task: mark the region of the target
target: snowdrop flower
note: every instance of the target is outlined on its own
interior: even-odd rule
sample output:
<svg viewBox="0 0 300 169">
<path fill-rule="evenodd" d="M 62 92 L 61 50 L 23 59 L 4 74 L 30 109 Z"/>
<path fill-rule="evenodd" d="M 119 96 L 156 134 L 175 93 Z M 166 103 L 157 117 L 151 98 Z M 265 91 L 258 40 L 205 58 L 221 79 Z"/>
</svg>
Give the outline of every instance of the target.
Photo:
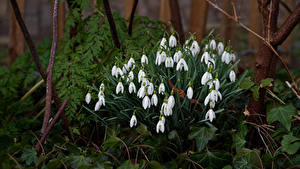
<svg viewBox="0 0 300 169">
<path fill-rule="evenodd" d="M 194 57 L 198 55 L 200 51 L 200 48 L 196 40 L 194 40 L 190 48 L 190 50 L 193 56 Z"/>
<path fill-rule="evenodd" d="M 150 82 L 149 81 L 145 76 L 144 78 L 142 78 L 141 84 L 144 84 L 145 86 L 145 87 L 149 85 Z"/>
<path fill-rule="evenodd" d="M 91 100 L 91 94 L 89 93 L 87 93 L 85 99 L 86 103 L 89 104 Z"/>
<path fill-rule="evenodd" d="M 215 89 L 215 90 L 219 90 L 220 84 L 219 79 L 217 78 L 213 80 L 212 83 L 209 84 L 209 88 L 210 90 L 213 86 Z"/>
<path fill-rule="evenodd" d="M 151 105 L 157 106 L 158 102 L 158 98 L 155 91 L 154 90 L 154 94 L 152 96 L 151 101 Z"/>
<path fill-rule="evenodd" d="M 97 102 L 100 102 L 100 106 L 103 106 L 101 105 L 105 106 L 105 100 L 103 92 L 100 92 L 98 95 L 99 101 Z"/>
<path fill-rule="evenodd" d="M 154 86 L 152 82 L 152 79 L 151 81 L 148 85 L 147 89 L 147 93 L 150 95 L 152 95 L 154 91 Z"/>
<path fill-rule="evenodd" d="M 231 70 L 229 76 L 231 82 L 234 82 L 236 79 L 236 75 L 234 71 L 235 70 Z"/>
<path fill-rule="evenodd" d="M 160 117 L 160 119 L 158 123 L 157 122 L 156 131 L 157 133 L 162 132 L 163 133 L 165 129 L 164 123 Z"/>
<path fill-rule="evenodd" d="M 144 53 L 141 58 L 141 63 L 143 67 L 145 65 L 143 64 L 148 64 L 148 59 L 146 55 Z"/>
<path fill-rule="evenodd" d="M 215 106 L 216 101 L 214 97 L 212 97 L 213 95 L 212 96 L 211 91 L 206 97 L 204 101 L 204 105 L 207 106 L 208 104 L 209 103 L 210 103 L 210 107 L 214 108 Z"/>
<path fill-rule="evenodd" d="M 166 60 L 166 53 L 163 51 L 158 51 L 156 55 L 156 59 L 155 63 L 156 65 L 160 65 L 162 63 Z"/>
<path fill-rule="evenodd" d="M 173 57 L 174 61 L 174 62 L 178 63 L 178 62 L 182 56 L 182 52 L 180 50 L 176 52 Z"/>
<path fill-rule="evenodd" d="M 120 74 L 121 77 L 123 77 L 123 70 L 122 72 L 121 68 L 118 67 L 116 71 L 116 73 L 115 77 L 118 78 Z"/>
<path fill-rule="evenodd" d="M 213 38 L 210 42 L 210 49 L 215 50 L 216 48 L 216 42 Z"/>
<path fill-rule="evenodd" d="M 184 71 L 188 71 L 188 67 L 186 62 L 182 57 L 177 64 L 176 69 L 177 71 L 181 71 L 183 68 Z"/>
<path fill-rule="evenodd" d="M 229 57 L 232 62 L 234 62 L 236 58 L 235 54 L 233 53 L 231 53 Z"/>
<path fill-rule="evenodd" d="M 172 47 L 176 47 L 177 43 L 176 37 L 172 34 L 169 39 L 169 47 L 174 48 Z"/>
<path fill-rule="evenodd" d="M 159 94 L 164 94 L 165 90 L 165 87 L 163 81 L 162 81 L 159 86 Z"/>
<path fill-rule="evenodd" d="M 174 66 L 174 62 L 172 58 L 173 57 L 167 57 L 165 62 L 165 66 L 166 68 L 173 67 Z"/>
<path fill-rule="evenodd" d="M 171 96 L 169 96 L 168 101 L 168 106 L 171 110 L 175 105 L 175 99 L 173 95 L 173 90 L 171 93 Z"/>
<path fill-rule="evenodd" d="M 209 72 L 205 72 L 201 79 L 201 84 L 204 85 L 209 81 L 212 79 L 212 74 Z"/>
<path fill-rule="evenodd" d="M 187 95 L 188 99 L 192 99 L 193 95 L 193 90 L 191 86 L 191 82 L 190 81 L 189 86 L 187 90 Z"/>
<path fill-rule="evenodd" d="M 145 96 L 146 92 L 146 88 L 145 83 L 142 83 L 142 85 L 138 91 L 137 95 L 138 97 L 139 98 L 143 98 Z"/>
<path fill-rule="evenodd" d="M 222 42 L 219 42 L 217 47 L 218 55 L 221 56 L 224 50 L 224 46 Z"/>
<path fill-rule="evenodd" d="M 130 125 L 131 129 L 132 127 L 137 125 L 137 119 L 135 115 L 135 113 L 133 113 L 133 114 L 130 121 Z"/>
<path fill-rule="evenodd" d="M 201 58 L 201 62 L 203 62 L 204 61 L 206 65 L 207 63 L 208 65 L 208 63 L 211 58 L 208 52 L 206 52 L 208 51 L 204 52 Z"/>
<path fill-rule="evenodd" d="M 134 75 L 133 71 L 130 71 L 128 75 L 128 79 L 131 81 L 135 80 L 134 79 Z"/>
<path fill-rule="evenodd" d="M 161 107 L 161 114 L 166 115 L 164 116 L 168 116 L 172 115 L 172 110 L 169 104 L 168 105 L 168 100 L 165 98 L 163 103 Z"/>
<path fill-rule="evenodd" d="M 208 48 L 208 44 L 206 44 L 203 50 L 204 51 L 206 51 Z"/>
<path fill-rule="evenodd" d="M 212 109 L 211 107 L 207 113 L 206 112 L 205 119 L 209 119 L 210 121 L 211 123 L 216 116 L 215 115 L 215 113 Z"/>
<path fill-rule="evenodd" d="M 216 90 L 212 90 L 210 94 L 211 99 L 217 102 L 218 100 L 219 97 L 221 101 L 222 100 L 222 96 L 220 92 Z"/>
<path fill-rule="evenodd" d="M 151 102 L 150 103 L 150 99 L 147 92 L 146 95 L 143 99 L 142 104 L 144 109 L 150 108 Z"/>
<path fill-rule="evenodd" d="M 101 105 L 100 100 L 96 103 L 94 110 L 97 111 L 100 109 Z"/>
<path fill-rule="evenodd" d="M 131 81 L 129 85 L 129 91 L 130 95 L 132 92 L 135 93 L 136 93 L 136 88 L 135 84 Z"/>
<path fill-rule="evenodd" d="M 190 39 L 187 39 L 184 44 L 184 47 L 187 47 L 189 45 L 190 41 Z"/>
<path fill-rule="evenodd" d="M 156 56 L 155 64 L 158 65 L 160 65 L 162 62 L 161 55 L 161 51 L 157 51 Z"/>
<path fill-rule="evenodd" d="M 127 72 L 127 70 L 126 66 L 127 68 L 126 63 L 122 68 L 123 75 L 124 74 L 128 73 Z"/>
<path fill-rule="evenodd" d="M 105 87 L 103 83 L 101 83 L 100 88 L 99 87 L 100 91 L 104 92 Z"/>
<path fill-rule="evenodd" d="M 166 43 L 167 41 L 165 37 L 163 37 L 160 43 L 160 48 L 162 49 L 166 49 Z"/>
<path fill-rule="evenodd" d="M 128 62 L 127 65 L 128 69 L 129 69 L 135 65 L 135 60 L 131 57 Z"/>
<path fill-rule="evenodd" d="M 141 69 L 138 74 L 138 81 L 139 83 L 144 79 L 146 75 L 144 71 L 142 70 L 144 69 Z"/>
<path fill-rule="evenodd" d="M 115 64 L 112 68 L 112 74 L 111 72 L 112 76 L 116 76 L 117 70 L 117 66 Z"/>
<path fill-rule="evenodd" d="M 215 69 L 215 60 L 211 58 L 208 59 L 207 67 Z"/>
<path fill-rule="evenodd" d="M 116 94 L 120 93 L 119 92 L 123 93 L 124 92 L 124 88 L 122 83 L 120 80 L 116 88 Z"/>
<path fill-rule="evenodd" d="M 222 62 L 227 63 L 225 64 L 229 64 L 231 60 L 230 55 L 227 51 L 224 51 L 221 58 Z"/>
</svg>

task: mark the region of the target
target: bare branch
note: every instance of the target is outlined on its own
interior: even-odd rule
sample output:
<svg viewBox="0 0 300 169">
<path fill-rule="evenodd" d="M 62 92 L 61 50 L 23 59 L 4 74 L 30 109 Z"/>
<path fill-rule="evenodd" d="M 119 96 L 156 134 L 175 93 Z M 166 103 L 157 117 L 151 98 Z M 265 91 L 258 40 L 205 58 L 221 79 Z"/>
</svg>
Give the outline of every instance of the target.
<svg viewBox="0 0 300 169">
<path fill-rule="evenodd" d="M 70 100 L 68 97 L 63 103 L 56 114 L 55 115 L 53 119 L 50 124 L 49 124 L 45 130 L 45 131 L 42 136 L 40 140 L 38 141 L 42 144 L 43 144 L 48 134 L 53 127 L 56 122 L 61 114 L 64 110 L 66 106 Z M 41 146 L 38 142 L 36 145 L 36 150 L 38 154 L 40 154 L 41 148 Z"/>
<path fill-rule="evenodd" d="M 300 3 L 299 3 L 291 14 L 285 21 L 278 30 L 273 36 L 273 38 L 271 40 L 271 44 L 274 45 L 278 45 L 282 44 L 294 28 L 296 25 L 300 23 Z"/>
<path fill-rule="evenodd" d="M 286 64 L 284 60 L 278 53 L 270 43 L 264 38 L 242 23 L 233 16 L 232 16 L 225 11 L 217 5 L 210 1 L 211 0 L 206 0 L 209 4 L 218 10 L 223 14 L 234 21 L 238 24 L 243 28 L 245 29 L 263 41 L 272 51 L 275 54 L 282 64 L 287 72 L 289 77 L 291 80 L 295 89 L 296 89 L 298 94 L 300 94 L 300 90 L 299 90 L 297 85 L 295 81 L 293 76 L 289 70 L 287 65 Z M 299 5 L 296 7 L 299 8 Z M 299 19 L 298 20 L 299 22 Z"/>
<path fill-rule="evenodd" d="M 110 6 L 108 0 L 103 0 L 103 3 L 106 15 L 110 26 L 110 30 L 114 41 L 115 46 L 118 48 L 120 48 L 120 44 L 117 33 L 115 24 L 111 11 Z"/>
<path fill-rule="evenodd" d="M 132 28 L 134 16 L 134 14 L 136 10 L 138 2 L 138 0 L 134 0 L 134 2 L 130 17 L 130 19 L 128 29 L 128 33 L 131 37 L 132 33 Z"/>
<path fill-rule="evenodd" d="M 23 33 L 23 35 L 25 39 L 31 53 L 33 57 L 33 59 L 36 65 L 41 76 L 44 80 L 45 82 L 47 79 L 47 75 L 44 69 L 41 64 L 41 62 L 37 53 L 35 46 L 29 33 L 22 17 L 21 16 L 18 5 L 17 6 L 16 0 L 12 0 L 10 1 L 15 14 L 16 18 L 21 29 Z M 69 139 L 72 141 L 73 141 L 72 135 L 72 131 L 70 130 L 69 123 L 64 113 L 62 113 L 61 117 L 63 121 L 64 126 L 68 134 Z M 61 106 L 61 102 L 59 98 L 55 88 L 53 86 L 53 91 L 52 89 L 54 101 L 57 108 L 58 108 Z"/>
<path fill-rule="evenodd" d="M 48 67 L 48 72 L 46 84 L 46 106 L 43 123 L 41 132 L 44 133 L 45 130 L 48 125 L 49 117 L 50 119 L 51 109 L 52 91 L 52 75 L 54 63 L 55 56 L 57 44 L 57 38 L 58 34 L 57 29 L 57 20 L 58 0 L 55 0 L 54 4 L 52 22 L 52 45 L 51 50 Z"/>
</svg>

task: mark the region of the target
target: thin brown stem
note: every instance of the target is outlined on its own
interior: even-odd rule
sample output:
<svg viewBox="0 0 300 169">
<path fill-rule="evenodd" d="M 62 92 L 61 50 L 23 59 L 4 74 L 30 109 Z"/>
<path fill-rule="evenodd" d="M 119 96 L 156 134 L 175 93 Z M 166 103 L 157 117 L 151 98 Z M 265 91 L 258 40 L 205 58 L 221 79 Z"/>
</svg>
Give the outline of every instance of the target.
<svg viewBox="0 0 300 169">
<path fill-rule="evenodd" d="M 251 33 L 263 41 L 272 51 L 277 57 L 280 61 L 284 67 L 288 74 L 288 75 L 292 82 L 294 87 L 298 94 L 300 94 L 300 92 L 292 74 L 291 73 L 287 65 L 284 60 L 278 53 L 272 45 L 264 38 L 248 27 L 242 23 L 240 22 L 221 8 L 220 7 L 209 0 L 206 0 L 209 4 L 221 12 L 221 13 L 234 21 L 249 32 Z M 276 32 L 280 32 L 281 29 L 287 29 L 288 32 L 289 30 L 289 33 L 286 35 L 287 32 L 283 33 L 282 34 L 283 37 L 287 36 L 294 27 L 295 21 L 293 20 L 298 18 L 298 21 L 297 19 L 298 23 L 300 19 L 298 17 L 300 17 L 298 15 L 294 14 L 294 15 L 298 16 L 296 17 L 291 17 L 291 16 L 284 22 L 286 23 L 287 21 L 287 20 L 291 20 L 292 23 L 288 24 L 282 24 L 284 25 Z M 300 4 L 299 4 L 294 11 L 296 11 L 296 9 L 300 10 Z M 276 39 L 275 41 L 273 37 L 271 41 L 272 44 L 275 43 Z M 292 12 L 294 13 L 300 13 L 300 12 Z M 285 25 L 290 25 L 288 26 L 284 26 Z M 281 28 L 284 27 L 286 28 Z M 293 15 L 292 13 L 291 15 Z M 279 36 L 278 34 L 277 36 Z M 292 19 L 289 19 L 290 18 Z"/>
<path fill-rule="evenodd" d="M 120 48 L 121 45 L 120 44 L 117 33 L 115 23 L 112 15 L 110 6 L 108 0 L 103 0 L 103 3 L 105 11 L 110 27 L 110 29 L 114 43 L 117 48 Z"/>
<path fill-rule="evenodd" d="M 57 15 L 58 5 L 59 5 L 58 0 L 55 0 L 54 3 L 52 21 L 52 43 L 50 57 L 48 67 L 48 71 L 46 85 L 46 106 L 43 123 L 41 132 L 44 133 L 45 130 L 48 125 L 49 117 L 50 119 L 51 109 L 52 91 L 52 75 L 55 57 L 57 44 L 57 38 L 58 34 L 57 27 L 57 21 L 58 13 Z"/>
<path fill-rule="evenodd" d="M 138 1 L 139 0 L 134 0 L 134 2 L 131 13 L 130 18 L 128 29 L 128 33 L 131 37 L 132 33 L 132 29 L 134 17 L 135 12 L 137 7 Z"/>
<path fill-rule="evenodd" d="M 20 13 L 19 8 L 16 2 L 16 0 L 12 0 L 10 1 L 15 15 L 19 25 L 23 33 L 23 35 L 25 39 L 31 53 L 33 57 L 33 59 L 41 76 L 44 80 L 45 82 L 47 79 L 47 75 L 43 67 L 42 66 L 41 62 L 37 53 L 37 51 L 31 37 L 29 33 L 22 17 Z M 69 123 L 65 115 L 65 113 L 62 113 L 61 117 L 63 121 L 64 126 L 70 140 L 73 141 L 73 137 L 72 132 L 70 128 Z M 59 98 L 55 88 L 53 86 L 52 93 L 53 91 L 53 96 L 56 107 L 58 108 L 61 106 L 61 102 Z"/>
<path fill-rule="evenodd" d="M 53 127 L 56 122 L 60 116 L 61 114 L 64 110 L 66 106 L 70 100 L 68 97 L 63 103 L 61 107 L 60 107 L 58 111 L 55 115 L 53 119 L 46 129 L 45 128 L 45 133 L 44 131 L 42 138 L 41 136 L 40 142 L 43 144 L 48 134 Z M 40 144 L 36 144 L 36 150 L 39 155 L 40 153 Z"/>
<path fill-rule="evenodd" d="M 14 161 L 19 169 L 22 169 L 22 167 L 15 158 L 8 153 L 7 154 L 11 160 L 12 159 Z"/>
</svg>

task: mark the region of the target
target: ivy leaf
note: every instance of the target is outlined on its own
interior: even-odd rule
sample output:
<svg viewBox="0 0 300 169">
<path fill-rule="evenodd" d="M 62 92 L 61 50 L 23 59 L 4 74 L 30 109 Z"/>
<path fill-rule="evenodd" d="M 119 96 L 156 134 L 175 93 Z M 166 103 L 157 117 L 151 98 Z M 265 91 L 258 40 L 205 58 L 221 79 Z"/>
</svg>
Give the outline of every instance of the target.
<svg viewBox="0 0 300 169">
<path fill-rule="evenodd" d="M 244 147 L 244 146 L 246 142 L 245 138 L 247 134 L 248 130 L 246 126 L 242 123 L 239 128 L 239 131 L 237 133 L 233 134 L 233 142 L 232 147 L 236 149 L 237 152 Z"/>
<path fill-rule="evenodd" d="M 291 122 L 292 115 L 297 114 L 296 109 L 293 105 L 289 104 L 289 105 L 277 107 L 272 108 L 268 113 L 267 111 L 267 120 L 269 124 L 274 123 L 272 122 L 278 121 L 290 132 Z"/>
<path fill-rule="evenodd" d="M 300 147 L 300 138 L 292 136 L 293 135 L 284 135 L 283 138 L 282 142 L 281 140 L 282 147 L 282 151 L 286 152 L 291 155 L 296 153 Z"/>
<path fill-rule="evenodd" d="M 260 168 L 262 167 L 260 162 L 259 151 L 257 150 L 252 150 L 244 148 L 237 152 L 237 153 L 234 158 L 233 162 L 234 168 L 245 169 Z"/>
<path fill-rule="evenodd" d="M 26 165 L 31 165 L 32 163 L 36 163 L 38 159 L 37 156 L 37 154 L 34 148 L 30 148 L 32 149 L 26 149 L 23 153 L 21 157 L 22 161 L 26 162 Z"/>
<path fill-rule="evenodd" d="M 242 89 L 248 90 L 249 89 L 255 84 L 250 78 L 251 77 L 248 77 L 246 78 L 241 82 L 240 87 Z"/>
<path fill-rule="evenodd" d="M 213 126 L 209 126 L 211 127 L 200 127 L 202 128 L 196 127 L 191 127 L 191 133 L 188 137 L 189 140 L 196 139 L 197 151 L 199 151 L 203 150 L 206 145 L 207 145 L 208 141 L 212 139 L 215 134 L 216 130 L 218 129 Z"/>
<path fill-rule="evenodd" d="M 190 158 L 198 163 L 205 168 L 208 168 L 219 169 L 225 166 L 230 164 L 232 161 L 232 157 L 230 153 L 223 151 L 209 151 L 201 153 L 197 154 L 194 154 L 190 155 Z"/>
<path fill-rule="evenodd" d="M 263 88 L 271 85 L 271 84 L 273 80 L 272 78 L 267 78 L 260 81 L 260 87 Z"/>
</svg>

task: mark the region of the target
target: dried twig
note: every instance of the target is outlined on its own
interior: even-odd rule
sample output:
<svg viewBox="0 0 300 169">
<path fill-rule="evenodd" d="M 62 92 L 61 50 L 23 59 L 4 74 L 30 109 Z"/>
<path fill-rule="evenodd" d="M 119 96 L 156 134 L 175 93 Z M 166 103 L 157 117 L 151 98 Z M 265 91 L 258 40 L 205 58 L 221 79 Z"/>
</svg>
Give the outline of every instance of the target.
<svg viewBox="0 0 300 169">
<path fill-rule="evenodd" d="M 110 6 L 108 0 L 103 0 L 103 3 L 106 15 L 110 26 L 110 30 L 113 38 L 114 43 L 117 48 L 120 48 L 121 45 L 120 44 L 117 33 L 115 23 L 112 15 Z"/>
<path fill-rule="evenodd" d="M 16 0 L 12 0 L 10 1 L 15 15 L 19 25 L 22 31 L 27 44 L 31 53 L 33 57 L 33 59 L 37 67 L 40 74 L 44 80 L 45 82 L 47 79 L 47 75 L 44 69 L 41 64 L 41 62 L 38 55 L 34 44 L 29 33 L 22 17 L 21 16 L 19 8 L 16 2 Z M 72 133 L 69 126 L 69 123 L 64 113 L 64 111 L 61 116 L 66 131 L 67 131 L 69 139 L 72 141 L 73 141 Z M 61 102 L 59 98 L 55 88 L 53 86 L 53 89 L 52 89 L 54 101 L 57 108 L 61 107 Z"/>
<path fill-rule="evenodd" d="M 19 169 L 22 169 L 22 167 L 15 158 L 8 153 L 7 154 L 11 160 L 12 159 L 14 161 Z"/>
<path fill-rule="evenodd" d="M 284 40 L 289 34 L 300 19 L 300 4 L 298 4 L 296 8 L 289 18 L 288 18 L 282 26 L 276 33 L 277 35 L 271 39 L 271 43 L 270 43 L 264 38 L 248 27 L 242 23 L 233 16 L 232 16 L 225 11 L 217 5 L 210 1 L 211 0 L 206 0 L 208 3 L 230 19 L 231 19 L 249 32 L 251 33 L 260 39 L 270 48 L 280 61 L 283 65 L 288 74 L 288 75 L 292 82 L 294 87 L 297 91 L 298 94 L 300 94 L 300 92 L 296 83 L 293 76 L 289 70 L 284 60 L 278 53 L 274 48 L 272 45 L 276 45 L 276 42 L 283 42 Z M 285 31 L 279 31 L 281 30 L 287 30 Z M 277 37 L 282 37 L 280 38 L 275 38 Z M 275 40 L 278 39 L 280 40 Z"/>
<path fill-rule="evenodd" d="M 41 136 L 40 142 L 43 144 L 48 134 L 53 127 L 56 122 L 61 114 L 64 110 L 65 107 L 70 100 L 68 97 L 63 103 L 61 107 L 60 107 L 58 111 L 55 115 L 53 119 L 50 124 L 49 124 L 45 130 L 45 133 L 44 131 L 42 138 Z M 36 150 L 39 155 L 40 153 L 40 144 L 36 144 Z"/>
<path fill-rule="evenodd" d="M 135 12 L 137 7 L 138 1 L 139 0 L 134 0 L 134 2 L 131 13 L 130 18 L 128 29 L 128 33 L 131 37 L 132 33 L 132 28 L 134 17 Z"/>
<path fill-rule="evenodd" d="M 286 84 L 292 91 L 297 97 L 300 101 L 300 96 L 295 90 L 292 86 L 288 81 L 285 81 Z"/>
<path fill-rule="evenodd" d="M 53 13 L 52 22 L 52 43 L 50 57 L 48 67 L 48 71 L 46 85 L 46 108 L 41 132 L 44 133 L 45 130 L 48 125 L 49 117 L 50 119 L 51 109 L 52 91 L 52 75 L 54 63 L 55 56 L 56 52 L 57 42 L 57 38 L 58 34 L 57 29 L 57 15 L 58 5 L 58 0 L 55 0 L 54 3 Z"/>
</svg>

